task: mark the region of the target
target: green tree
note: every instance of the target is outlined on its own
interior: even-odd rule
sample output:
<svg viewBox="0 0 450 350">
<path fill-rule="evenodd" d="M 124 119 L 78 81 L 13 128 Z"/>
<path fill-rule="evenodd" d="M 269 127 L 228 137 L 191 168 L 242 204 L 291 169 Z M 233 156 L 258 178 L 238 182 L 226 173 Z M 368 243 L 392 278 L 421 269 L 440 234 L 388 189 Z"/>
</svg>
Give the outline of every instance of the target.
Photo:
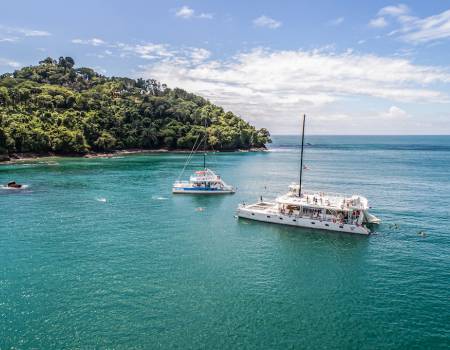
<svg viewBox="0 0 450 350">
<path fill-rule="evenodd" d="M 114 149 L 116 145 L 117 141 L 110 133 L 106 132 L 102 132 L 101 134 L 94 143 L 96 149 L 103 151 L 109 151 Z"/>
<path fill-rule="evenodd" d="M 5 149 L 8 153 L 19 152 L 47 152 L 51 150 L 57 153 L 84 153 L 90 150 L 112 150 L 127 147 L 156 148 L 161 147 L 190 149 L 199 138 L 206 138 L 208 147 L 220 150 L 231 150 L 239 148 L 260 147 L 271 140 L 267 129 L 258 130 L 231 112 L 227 112 L 199 96 L 178 88 L 170 89 L 165 85 L 153 79 L 133 79 L 117 77 L 106 77 L 87 67 L 75 68 L 75 63 L 71 57 L 60 57 L 57 61 L 48 56 L 36 66 L 24 67 L 13 72 L 0 75 L 0 152 Z"/>
</svg>

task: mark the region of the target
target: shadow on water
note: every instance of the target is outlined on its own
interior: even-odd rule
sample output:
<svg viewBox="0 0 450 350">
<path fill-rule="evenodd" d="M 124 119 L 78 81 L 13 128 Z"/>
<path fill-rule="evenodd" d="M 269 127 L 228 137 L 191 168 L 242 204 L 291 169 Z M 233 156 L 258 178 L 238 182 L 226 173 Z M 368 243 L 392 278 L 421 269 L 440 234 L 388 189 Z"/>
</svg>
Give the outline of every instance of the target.
<svg viewBox="0 0 450 350">
<path fill-rule="evenodd" d="M 3 196 L 8 196 L 8 195 L 12 196 L 21 195 L 25 195 L 33 193 L 33 190 L 29 187 L 18 189 L 12 189 L 1 187 L 0 190 L 0 195 Z"/>
</svg>

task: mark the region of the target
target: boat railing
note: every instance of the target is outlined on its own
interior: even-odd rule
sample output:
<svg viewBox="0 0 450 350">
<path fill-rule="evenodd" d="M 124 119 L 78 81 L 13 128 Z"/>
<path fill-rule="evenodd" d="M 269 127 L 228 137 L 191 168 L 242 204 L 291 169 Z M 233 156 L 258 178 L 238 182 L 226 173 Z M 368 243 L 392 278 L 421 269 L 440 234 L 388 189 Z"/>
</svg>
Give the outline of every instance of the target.
<svg viewBox="0 0 450 350">
<path fill-rule="evenodd" d="M 281 215 L 292 217 L 298 219 L 308 219 L 317 221 L 322 222 L 327 222 L 339 224 L 350 224 L 357 225 L 358 221 L 358 218 L 347 219 L 345 218 L 339 218 L 335 216 L 329 215 L 328 214 L 325 218 L 320 216 L 310 215 L 301 215 L 297 213 L 291 213 L 293 214 L 285 213 L 281 213 Z"/>
<path fill-rule="evenodd" d="M 204 179 L 198 180 L 200 179 L 195 180 L 191 179 L 190 182 L 191 183 L 203 184 L 204 183 L 218 184 L 222 184 L 224 183 L 220 180 L 208 179 Z"/>
<path fill-rule="evenodd" d="M 184 184 L 182 185 L 186 184 L 189 184 L 190 182 L 189 181 L 179 180 L 177 182 L 176 180 L 174 184 Z"/>
<path fill-rule="evenodd" d="M 355 195 L 350 194 L 334 192 L 315 191 L 313 190 L 305 190 L 307 191 L 302 191 L 302 194 L 311 195 L 318 195 L 324 197 L 342 198 L 345 199 L 351 198 Z"/>
<path fill-rule="evenodd" d="M 310 195 L 322 195 L 322 197 L 327 197 L 346 198 L 351 198 L 356 195 L 354 194 L 345 193 L 337 192 L 328 192 L 316 190 L 310 190 L 302 190 L 302 194 Z M 294 190 L 296 194 L 297 192 L 298 194 L 298 184 L 292 184 L 289 187 L 293 193 Z"/>
</svg>

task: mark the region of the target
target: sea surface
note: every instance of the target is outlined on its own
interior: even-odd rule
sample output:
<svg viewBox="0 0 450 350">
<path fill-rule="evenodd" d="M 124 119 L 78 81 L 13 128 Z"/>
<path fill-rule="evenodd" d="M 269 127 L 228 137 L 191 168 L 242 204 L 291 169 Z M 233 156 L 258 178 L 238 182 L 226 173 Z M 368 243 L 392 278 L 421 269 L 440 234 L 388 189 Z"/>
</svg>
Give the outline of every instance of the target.
<svg viewBox="0 0 450 350">
<path fill-rule="evenodd" d="M 370 237 L 308 230 L 236 219 L 235 210 L 239 203 L 256 201 L 262 195 L 266 200 L 286 191 L 289 184 L 299 179 L 299 136 L 275 136 L 269 152 L 251 153 L 223 153 L 208 156 L 209 166 L 220 173 L 227 182 L 238 187 L 236 195 L 213 196 L 171 195 L 171 185 L 179 176 L 186 159 L 184 154 L 143 154 L 105 159 L 54 158 L 0 166 L 0 184 L 14 180 L 29 187 L 20 191 L 0 189 L 0 349 L 58 349 L 93 348 L 127 349 L 450 349 L 450 136 L 310 136 L 306 137 L 304 185 L 308 189 L 362 194 L 368 198 L 374 214 L 384 221 Z M 197 155 L 182 177 L 202 165 L 202 157 Z"/>
</svg>

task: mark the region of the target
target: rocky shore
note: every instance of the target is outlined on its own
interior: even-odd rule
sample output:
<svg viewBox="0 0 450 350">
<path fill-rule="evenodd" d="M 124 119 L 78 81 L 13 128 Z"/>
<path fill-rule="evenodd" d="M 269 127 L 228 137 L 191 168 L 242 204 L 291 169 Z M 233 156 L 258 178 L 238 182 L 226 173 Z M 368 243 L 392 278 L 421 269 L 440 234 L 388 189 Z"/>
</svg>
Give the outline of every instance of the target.
<svg viewBox="0 0 450 350">
<path fill-rule="evenodd" d="M 92 152 L 85 154 L 58 154 L 50 152 L 48 153 L 16 153 L 8 155 L 6 154 L 0 154 L 0 164 L 10 164 L 27 161 L 41 159 L 59 157 L 67 157 L 90 158 L 109 158 L 126 155 L 139 154 L 162 153 L 190 153 L 190 150 L 182 149 L 175 149 L 171 150 L 162 148 L 163 149 L 131 149 L 119 150 L 108 152 Z M 226 151 L 219 151 L 222 152 L 262 152 L 267 151 L 267 148 L 263 147 L 259 148 L 241 149 Z M 198 151 L 197 153 L 202 153 L 202 151 Z"/>
</svg>

